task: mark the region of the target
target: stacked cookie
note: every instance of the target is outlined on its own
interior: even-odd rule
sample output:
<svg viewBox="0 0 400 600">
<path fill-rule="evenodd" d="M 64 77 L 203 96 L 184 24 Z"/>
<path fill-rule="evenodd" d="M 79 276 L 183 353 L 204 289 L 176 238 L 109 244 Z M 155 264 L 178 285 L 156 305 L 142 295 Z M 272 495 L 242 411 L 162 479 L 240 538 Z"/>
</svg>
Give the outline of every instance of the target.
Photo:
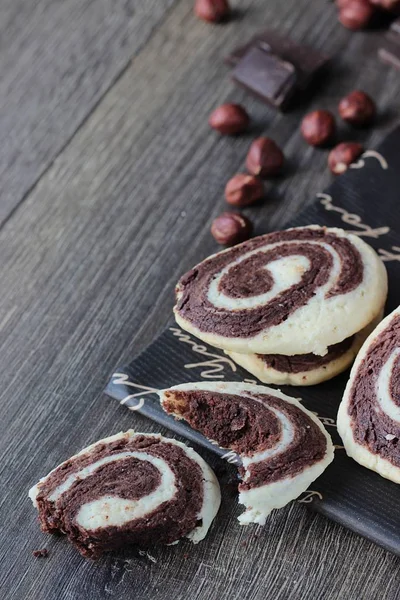
<svg viewBox="0 0 400 600">
<path fill-rule="evenodd" d="M 315 384 L 335 376 L 351 364 L 363 342 L 382 317 L 387 294 L 387 275 L 383 263 L 372 248 L 358 237 L 340 229 L 315 226 L 307 226 L 264 235 L 209 257 L 181 278 L 176 289 L 177 302 L 174 311 L 177 322 L 181 327 L 206 342 L 225 351 L 235 361 L 265 383 L 304 385 Z"/>
</svg>

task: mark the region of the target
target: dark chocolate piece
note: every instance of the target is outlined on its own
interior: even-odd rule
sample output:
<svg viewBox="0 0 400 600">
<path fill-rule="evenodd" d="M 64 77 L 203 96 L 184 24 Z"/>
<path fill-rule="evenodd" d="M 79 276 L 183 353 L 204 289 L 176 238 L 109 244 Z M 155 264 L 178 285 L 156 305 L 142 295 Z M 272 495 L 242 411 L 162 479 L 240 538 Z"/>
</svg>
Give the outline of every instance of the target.
<svg viewBox="0 0 400 600">
<path fill-rule="evenodd" d="M 306 89 L 319 70 L 326 65 L 328 61 L 328 57 L 311 48 L 295 42 L 289 38 L 281 35 L 273 31 L 267 30 L 256 35 L 246 44 L 235 49 L 226 59 L 226 63 L 236 68 L 244 58 L 248 60 L 247 55 L 250 50 L 257 48 L 276 57 L 273 66 L 276 70 L 277 61 L 290 64 L 296 73 L 296 78 L 292 82 L 293 90 L 287 85 L 287 96 L 283 98 L 283 106 L 287 102 L 289 98 L 297 90 L 302 90 Z M 286 74 L 287 67 L 282 67 L 282 73 L 280 73 L 280 79 L 284 79 Z M 247 84 L 246 88 L 252 87 Z M 265 65 L 267 63 L 264 55 Z M 276 77 L 276 75 L 272 75 L 269 77 Z M 271 98 L 267 100 L 271 103 Z"/>
<path fill-rule="evenodd" d="M 263 100 L 278 108 L 285 106 L 292 96 L 296 88 L 297 76 L 296 70 L 293 64 L 283 60 L 269 51 L 257 46 L 253 46 L 246 53 L 234 69 L 232 75 L 233 80 L 240 85 Z"/>
</svg>

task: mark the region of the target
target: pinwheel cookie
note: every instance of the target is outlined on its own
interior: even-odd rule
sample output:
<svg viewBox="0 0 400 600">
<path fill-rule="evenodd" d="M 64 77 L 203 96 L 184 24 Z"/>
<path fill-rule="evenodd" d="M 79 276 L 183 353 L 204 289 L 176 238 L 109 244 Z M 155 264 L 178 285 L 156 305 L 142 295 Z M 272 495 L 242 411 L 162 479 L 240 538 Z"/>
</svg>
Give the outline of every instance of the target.
<svg viewBox="0 0 400 600">
<path fill-rule="evenodd" d="M 337 423 L 347 454 L 364 466 L 395 482 L 400 484 L 400 310 L 400 306 L 385 318 L 366 340 L 353 366 L 339 410 Z"/>
<path fill-rule="evenodd" d="M 193 428 L 224 449 L 237 453 L 241 461 L 240 473 L 242 478 L 239 488 L 239 502 L 247 508 L 239 518 L 241 524 L 257 523 L 263 525 L 272 510 L 282 507 L 305 491 L 308 487 L 325 469 L 333 459 L 334 453 L 331 438 L 317 417 L 302 406 L 299 401 L 270 388 L 236 382 L 228 383 L 223 382 L 213 383 L 208 382 L 184 384 L 160 392 L 160 400 L 165 411 L 179 419 L 185 419 Z"/>
<path fill-rule="evenodd" d="M 30 490 L 30 497 L 38 510 L 42 531 L 51 533 L 60 532 L 65 534 L 84 556 L 95 558 L 104 552 L 134 544 L 145 546 L 154 543 L 172 543 L 185 536 L 196 543 L 204 538 L 218 510 L 220 502 L 220 492 L 219 485 L 212 470 L 194 450 L 179 442 L 154 434 L 143 434 L 127 431 L 104 439 L 88 447 L 60 465 Z"/>
<path fill-rule="evenodd" d="M 313 225 L 264 235 L 209 257 L 182 277 L 176 288 L 177 303 L 174 309 L 176 320 L 181 327 L 213 346 L 232 352 L 247 354 L 275 354 L 291 356 L 311 353 L 321 356 L 327 354 L 328 348 L 344 341 L 368 326 L 381 312 L 387 293 L 387 275 L 384 265 L 372 248 L 359 238 L 340 229 L 332 229 Z"/>
<path fill-rule="evenodd" d="M 265 383 L 301 385 L 311 385 L 332 378 L 350 365 L 368 334 L 381 318 L 387 294 L 387 274 L 383 263 L 372 248 L 361 239 L 342 230 L 310 225 L 264 235 L 209 257 L 182 277 L 176 288 L 175 318 L 179 325 L 202 340 L 227 352 L 231 358 Z"/>
</svg>

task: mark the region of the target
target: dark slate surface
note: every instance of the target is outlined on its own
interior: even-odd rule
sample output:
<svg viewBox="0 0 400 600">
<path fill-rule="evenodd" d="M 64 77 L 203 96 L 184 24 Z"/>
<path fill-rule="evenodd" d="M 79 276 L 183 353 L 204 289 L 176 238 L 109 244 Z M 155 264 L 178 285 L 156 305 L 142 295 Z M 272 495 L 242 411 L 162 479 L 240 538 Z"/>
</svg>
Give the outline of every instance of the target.
<svg viewBox="0 0 400 600">
<path fill-rule="evenodd" d="M 317 200 L 288 225 L 324 224 L 330 226 L 340 226 L 360 236 L 373 246 L 385 262 L 389 275 L 389 294 L 386 313 L 392 311 L 400 302 L 400 247 L 395 245 L 399 243 L 400 221 L 399 201 L 400 179 L 400 126 L 389 135 L 377 151 L 367 151 L 358 162 L 323 193 L 317 195 Z M 320 385 L 305 388 L 283 387 L 283 391 L 296 397 L 302 397 L 306 407 L 318 414 L 330 433 L 337 448 L 334 462 L 302 497 L 308 506 L 399 555 L 400 551 L 400 490 L 399 486 L 362 467 L 346 456 L 336 429 L 336 413 L 348 376 L 348 372 Z M 220 351 L 187 334 L 176 325 L 172 325 L 130 364 L 116 370 L 107 388 L 107 393 L 129 409 L 140 413 L 187 439 L 223 456 L 225 452 L 212 444 L 188 426 L 165 414 L 161 408 L 155 390 L 186 382 L 202 380 L 253 381 L 252 376 L 234 363 Z M 236 458 L 228 456 L 230 463 Z"/>
</svg>

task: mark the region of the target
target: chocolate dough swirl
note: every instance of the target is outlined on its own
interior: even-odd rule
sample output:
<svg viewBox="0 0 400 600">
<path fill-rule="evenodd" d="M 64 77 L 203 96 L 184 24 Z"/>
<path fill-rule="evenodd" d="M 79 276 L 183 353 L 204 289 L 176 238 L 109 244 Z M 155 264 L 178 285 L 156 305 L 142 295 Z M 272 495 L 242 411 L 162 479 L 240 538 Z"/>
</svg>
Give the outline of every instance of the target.
<svg viewBox="0 0 400 600">
<path fill-rule="evenodd" d="M 329 347 L 327 354 L 322 357 L 312 353 L 288 356 L 276 354 L 258 354 L 257 357 L 263 361 L 267 367 L 283 373 L 300 373 L 310 371 L 324 366 L 344 355 L 350 348 L 354 341 L 354 335 L 342 341 Z"/>
<path fill-rule="evenodd" d="M 308 303 L 320 287 L 327 284 L 332 274 L 335 255 L 340 263 L 340 271 L 335 281 L 325 294 L 327 299 L 350 292 L 359 286 L 363 279 L 363 263 L 359 250 L 345 237 L 341 237 L 326 228 L 306 227 L 272 233 L 255 238 L 226 251 L 215 255 L 204 261 L 181 278 L 176 288 L 177 298 L 175 312 L 203 332 L 216 334 L 227 337 L 252 337 L 272 326 L 281 324 L 294 312 Z M 255 298 L 272 291 L 275 281 L 268 267 L 273 261 L 295 256 L 306 257 L 309 267 L 304 268 L 299 281 L 266 300 L 260 299 L 256 306 L 241 309 L 237 300 Z M 217 291 L 233 304 L 234 308 L 217 306 L 210 301 L 209 294 L 210 287 L 216 277 L 220 277 Z M 238 260 L 250 252 L 248 257 Z"/>
<path fill-rule="evenodd" d="M 208 480 L 217 487 L 214 496 L 215 505 L 210 508 L 213 518 L 219 506 L 219 490 L 218 485 L 210 469 L 194 451 L 182 444 L 156 435 L 127 432 L 101 441 L 61 464 L 31 490 L 31 497 L 37 507 L 42 530 L 51 533 L 59 532 L 66 533 L 69 539 L 85 557 L 96 558 L 104 552 L 130 544 L 145 546 L 154 543 L 171 543 L 203 526 L 208 529 L 206 522 L 202 523 L 205 504 L 211 500 L 205 492 Z"/>
<path fill-rule="evenodd" d="M 167 413 L 174 413 L 176 408 L 181 406 L 179 414 L 195 429 L 210 439 L 214 440 L 222 447 L 231 449 L 241 456 L 256 458 L 266 450 L 271 453 L 267 460 L 256 461 L 248 466 L 246 481 L 240 484 L 239 489 L 248 489 L 269 483 L 298 473 L 314 462 L 323 459 L 327 445 L 326 439 L 318 426 L 298 407 L 271 395 L 253 394 L 244 395 L 224 394 L 216 392 L 197 390 L 189 390 L 166 392 L 163 406 Z M 291 428 L 290 436 L 286 439 L 285 432 L 288 422 Z M 240 473 L 245 476 L 243 467 Z"/>
<path fill-rule="evenodd" d="M 199 383 L 181 385 L 160 392 L 161 403 L 166 412 L 187 421 L 191 427 L 221 447 L 237 454 L 241 460 L 240 472 L 242 480 L 239 486 L 239 501 L 248 508 L 238 519 L 244 523 L 256 522 L 262 524 L 272 509 L 281 507 L 304 491 L 333 459 L 333 447 L 329 436 L 317 418 L 303 407 L 298 401 L 270 388 L 237 382 Z"/>
</svg>

